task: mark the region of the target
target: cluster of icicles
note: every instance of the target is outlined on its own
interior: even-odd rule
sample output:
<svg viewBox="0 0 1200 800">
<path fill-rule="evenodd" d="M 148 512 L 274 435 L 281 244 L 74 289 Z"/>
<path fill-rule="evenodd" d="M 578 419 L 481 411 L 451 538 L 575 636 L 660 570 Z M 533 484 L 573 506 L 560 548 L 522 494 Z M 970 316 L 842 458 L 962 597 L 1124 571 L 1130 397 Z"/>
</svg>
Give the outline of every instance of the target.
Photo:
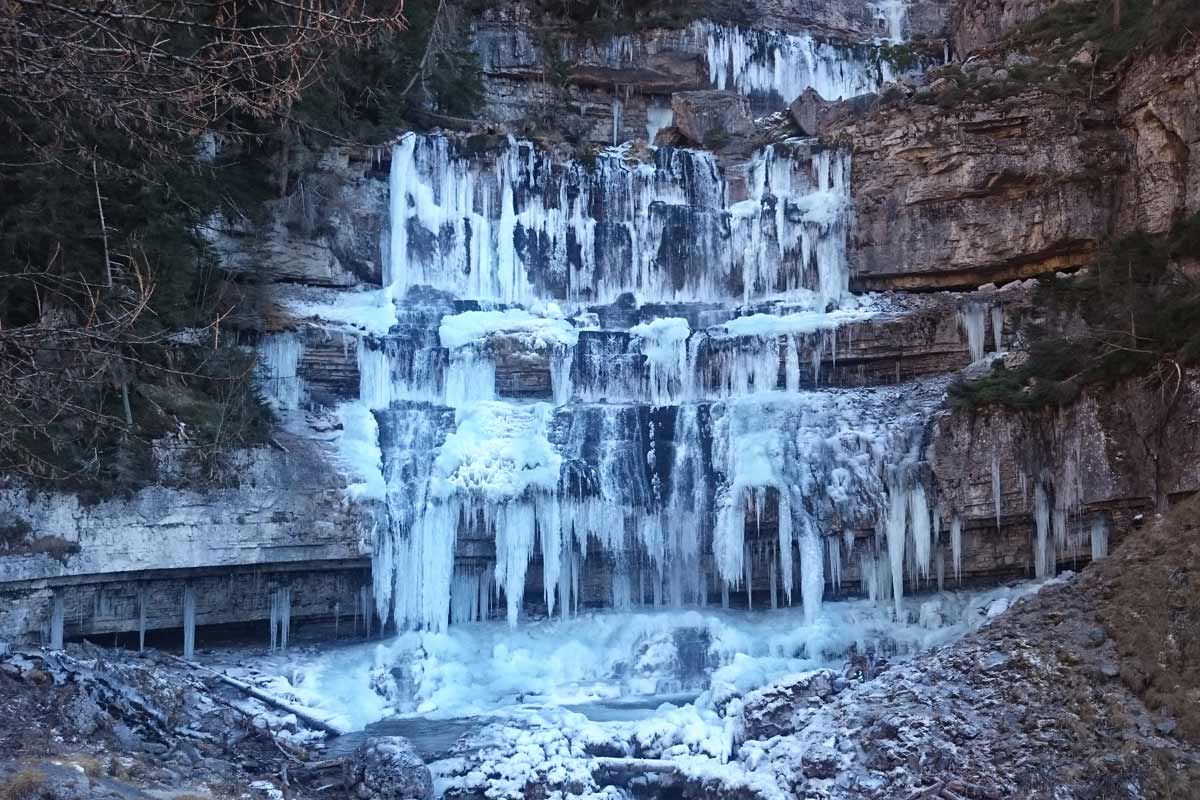
<svg viewBox="0 0 1200 800">
<path fill-rule="evenodd" d="M 836 362 L 839 341 L 849 341 L 850 329 L 833 327 L 873 318 L 866 313 L 747 315 L 707 329 L 692 331 L 686 319 L 668 317 L 637 325 L 627 332 L 600 330 L 590 318 L 570 320 L 534 316 L 518 308 L 501 311 L 470 311 L 444 317 L 436 336 L 408 334 L 360 339 L 357 353 L 361 397 L 371 409 L 385 408 L 397 401 L 428 402 L 455 408 L 477 401 L 497 399 L 497 348 L 518 346 L 531 360 L 545 362 L 549 376 L 549 395 L 558 406 L 573 402 L 646 402 L 656 407 L 731 398 L 778 389 L 794 392 L 820 384 L 822 362 Z"/>
<path fill-rule="evenodd" d="M 775 146 L 768 147 L 751 163 L 744 197 L 735 198 L 711 153 L 659 147 L 650 164 L 629 160 L 622 148 L 600 156 L 591 168 L 569 159 L 559 159 L 529 142 L 512 140 L 486 158 L 462 155 L 448 137 L 407 134 L 395 149 L 391 166 L 391 225 L 385 281 L 396 298 L 414 286 L 434 286 L 464 298 L 531 305 L 543 300 L 610 303 L 626 292 L 651 301 L 727 301 L 791 295 L 838 301 L 848 289 L 844 247 L 849 173 L 848 157 L 830 150 L 799 159 Z"/>
<path fill-rule="evenodd" d="M 579 580 L 584 564 L 597 557 L 608 573 L 610 605 L 619 608 L 651 602 L 657 605 L 703 604 L 716 591 L 728 605 L 730 590 L 750 589 L 758 569 L 766 569 L 772 605 L 802 600 L 807 618 L 816 618 L 827 579 L 839 586 L 841 564 L 855 556 L 861 560 L 871 597 L 901 599 L 906 556 L 914 579 L 929 579 L 934 555 L 930 504 L 919 481 L 908 480 L 886 460 L 911 455 L 922 407 L 896 418 L 886 412 L 897 396 L 887 392 L 765 393 L 707 406 L 681 405 L 662 418 L 673 427 L 669 443 L 649 442 L 637 406 L 556 406 L 477 401 L 452 412 L 434 407 L 401 405 L 377 412 L 391 515 L 389 534 L 377 537 L 375 598 L 383 614 L 393 609 L 398 624 L 440 629 L 449 620 L 475 619 L 486 614 L 493 585 L 503 591 L 508 619 L 515 624 L 523 602 L 530 563 L 538 562 L 546 611 L 570 614 L 580 602 Z M 886 546 L 856 554 L 852 525 L 845 539 L 825 537 L 831 519 L 862 525 L 880 520 L 877 536 Z M 456 546 L 470 540 L 494 541 L 495 569 L 456 568 Z M 751 536 L 768 513 L 776 516 L 774 537 Z"/>
</svg>

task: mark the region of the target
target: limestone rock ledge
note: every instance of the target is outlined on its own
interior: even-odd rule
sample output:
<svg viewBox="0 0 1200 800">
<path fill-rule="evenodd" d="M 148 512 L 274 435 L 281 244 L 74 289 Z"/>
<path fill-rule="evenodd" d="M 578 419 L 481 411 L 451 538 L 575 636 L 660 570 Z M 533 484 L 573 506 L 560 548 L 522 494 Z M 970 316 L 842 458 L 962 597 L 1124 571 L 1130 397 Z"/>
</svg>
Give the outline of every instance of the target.
<svg viewBox="0 0 1200 800">
<path fill-rule="evenodd" d="M 277 448 L 258 448 L 237 454 L 237 485 L 176 487 L 161 485 L 88 504 L 75 494 L 11 488 L 0 490 L 0 526 L 9 533 L 0 542 L 0 641 L 47 637 L 55 602 L 62 605 L 67 636 L 136 630 L 143 609 L 146 629 L 177 628 L 182 624 L 181 596 L 186 584 L 195 592 L 197 624 L 266 620 L 270 613 L 270 592 L 279 587 L 296 586 L 292 616 L 332 616 L 340 602 L 348 615 L 369 567 L 360 540 L 370 521 L 370 508 L 347 500 L 344 483 L 320 442 L 280 433 Z"/>
<path fill-rule="evenodd" d="M 950 109 L 899 99 L 877 103 L 864 114 L 843 117 L 832 113 L 815 123 L 824 137 L 849 145 L 853 153 L 852 193 L 858 218 L 848 248 L 855 283 L 860 290 L 966 288 L 1084 265 L 1114 224 L 1112 197 L 1126 169 L 1122 141 L 1112 124 L 1098 124 L 1085 103 L 1033 87 L 1020 94 L 988 104 L 967 104 Z"/>
</svg>

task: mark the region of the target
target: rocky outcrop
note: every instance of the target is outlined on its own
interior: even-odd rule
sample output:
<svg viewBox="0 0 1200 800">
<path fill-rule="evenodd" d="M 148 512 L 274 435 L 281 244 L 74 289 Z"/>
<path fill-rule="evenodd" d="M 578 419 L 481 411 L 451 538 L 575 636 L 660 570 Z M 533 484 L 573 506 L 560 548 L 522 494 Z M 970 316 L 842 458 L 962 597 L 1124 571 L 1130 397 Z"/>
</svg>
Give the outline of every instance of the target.
<svg viewBox="0 0 1200 800">
<path fill-rule="evenodd" d="M 848 145 L 853 151 L 853 189 L 857 218 L 848 249 L 856 286 L 864 290 L 891 288 L 906 289 L 965 288 L 1084 265 L 1113 226 L 1113 194 L 1126 168 L 1121 141 L 1109 118 L 1090 109 L 1085 102 L 1030 86 L 1028 90 L 992 103 L 965 102 L 950 108 L 901 99 L 868 107 L 864 115 L 844 117 L 825 111 L 822 135 Z"/>
<path fill-rule="evenodd" d="M 877 3 L 866 0 L 763 0 L 752 4 L 719 0 L 658 14 L 652 6 L 637 20 L 596 18 L 578 26 L 527 3 L 500 4 L 488 10 L 473 25 L 473 46 L 482 67 L 484 110 L 480 117 L 521 132 L 596 144 L 614 144 L 632 139 L 653 140 L 656 132 L 670 125 L 672 93 L 706 89 L 732 89 L 736 74 L 750 64 L 754 83 L 789 82 L 786 74 L 806 67 L 836 82 L 844 78 L 842 66 L 824 62 L 838 51 L 841 60 L 855 63 L 876 78 L 882 69 L 876 44 L 883 38 L 941 39 L 946 29 L 946 0 L 918 0 L 906 3 Z M 763 86 L 754 88 L 756 114 L 778 111 L 781 101 Z M 806 50 L 804 55 L 787 51 L 798 44 Z"/>
<path fill-rule="evenodd" d="M 1020 26 L 1033 20 L 1049 9 L 1062 3 L 1076 0 L 960 0 L 952 5 L 950 22 L 955 50 L 964 59 L 973 53 L 997 45 L 1004 36 Z"/>
<path fill-rule="evenodd" d="M 353 796 L 366 800 L 430 800 L 434 796 L 432 778 L 429 769 L 406 738 L 395 736 L 369 738 L 356 749 L 349 760 L 346 772 L 346 784 Z"/>
<path fill-rule="evenodd" d="M 87 505 L 76 494 L 8 489 L 0 493 L 0 515 L 6 530 L 22 532 L 0 544 L 0 586 L 6 601 L 0 604 L 0 640 L 50 636 L 57 605 L 67 637 L 107 632 L 180 627 L 183 618 L 182 599 L 187 588 L 196 598 L 196 622 L 202 625 L 269 618 L 271 593 L 275 588 L 299 586 L 293 611 L 296 617 L 328 617 L 339 602 L 350 614 L 366 563 L 359 536 L 367 522 L 363 510 L 346 501 L 345 483 L 318 441 L 280 432 L 277 448 L 262 448 L 235 454 L 237 484 L 211 487 L 193 476 L 186 487 L 154 486 Z"/>
<path fill-rule="evenodd" d="M 701 145 L 717 143 L 750 136 L 753 131 L 753 120 L 751 116 L 749 99 L 731 92 L 719 91 L 676 92 L 672 97 L 671 106 L 674 117 L 674 123 L 680 133 L 694 145 Z"/>
<path fill-rule="evenodd" d="M 928 456 L 946 512 L 963 520 L 965 527 L 992 528 L 1014 524 L 1033 524 L 1041 494 L 1047 513 L 1061 508 L 1070 536 L 1082 541 L 1097 520 L 1109 530 L 1124 529 L 1135 514 L 1161 508 L 1200 489 L 1200 444 L 1192 433 L 1200 423 L 1200 374 L 1193 370 L 1160 382 L 1154 379 L 1132 380 L 1114 387 L 1097 387 L 1066 408 L 1023 412 L 996 406 L 941 415 L 932 426 Z M 1072 553 L 1062 551 L 1059 558 L 1069 561 Z"/>
<path fill-rule="evenodd" d="M 288 196 L 268 204 L 266 223 L 256 225 L 245 219 L 216 219 L 205 233 L 220 256 L 223 269 L 235 276 L 254 276 L 257 281 L 289 282 L 345 289 L 364 283 L 379 284 L 382 276 L 381 237 L 386 228 L 387 184 L 376 171 L 375 152 L 337 146 L 313 156 Z"/>
<path fill-rule="evenodd" d="M 1165 232 L 1184 215 L 1200 212 L 1200 49 L 1171 56 L 1158 55 L 1138 62 L 1131 68 L 1118 89 L 1116 103 L 1120 130 L 1129 143 L 1130 166 L 1120 187 L 1119 227 L 1124 232 L 1139 230 L 1155 233 Z"/>
</svg>

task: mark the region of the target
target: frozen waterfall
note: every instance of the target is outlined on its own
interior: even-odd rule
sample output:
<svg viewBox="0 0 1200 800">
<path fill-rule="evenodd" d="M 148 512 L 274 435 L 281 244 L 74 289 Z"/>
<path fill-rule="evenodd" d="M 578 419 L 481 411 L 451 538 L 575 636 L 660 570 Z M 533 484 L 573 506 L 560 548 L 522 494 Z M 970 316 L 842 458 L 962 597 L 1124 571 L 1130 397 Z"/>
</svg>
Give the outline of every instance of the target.
<svg viewBox="0 0 1200 800">
<path fill-rule="evenodd" d="M 871 47 L 853 47 L 822 41 L 807 33 L 798 34 L 723 26 L 708 22 L 694 23 L 693 31 L 705 41 L 709 81 L 717 88 L 737 92 L 776 106 L 792 102 L 810 87 L 827 100 L 844 99 L 875 91 L 884 82 L 895 79 L 889 66 Z M 899 39 L 903 23 L 904 8 L 891 4 L 879 10 L 888 25 L 890 38 Z"/>
<path fill-rule="evenodd" d="M 815 621 L 825 595 L 853 579 L 902 616 L 904 591 L 943 573 L 931 525 L 934 501 L 922 485 L 916 447 L 929 411 L 940 399 L 940 383 L 847 390 L 823 386 L 822 364 L 835 359 L 849 328 L 876 318 L 849 295 L 845 248 L 849 162 L 847 155 L 790 142 L 765 148 L 750 160 L 736 197 L 716 161 L 705 153 L 659 147 L 645 163 L 616 148 L 588 167 L 511 138 L 486 151 L 465 152 L 449 137 L 406 134 L 393 150 L 386 292 L 397 316 L 387 332 L 359 338 L 359 400 L 342 411 L 344 459 L 357 459 L 358 494 L 382 499 L 385 510 L 374 534 L 374 599 L 379 617 L 401 628 L 442 630 L 452 621 L 480 620 L 499 607 L 514 625 L 526 608 L 567 616 L 587 604 L 624 608 L 709 603 L 801 605 L 806 619 Z M 289 352 L 272 359 L 285 368 Z"/>
</svg>

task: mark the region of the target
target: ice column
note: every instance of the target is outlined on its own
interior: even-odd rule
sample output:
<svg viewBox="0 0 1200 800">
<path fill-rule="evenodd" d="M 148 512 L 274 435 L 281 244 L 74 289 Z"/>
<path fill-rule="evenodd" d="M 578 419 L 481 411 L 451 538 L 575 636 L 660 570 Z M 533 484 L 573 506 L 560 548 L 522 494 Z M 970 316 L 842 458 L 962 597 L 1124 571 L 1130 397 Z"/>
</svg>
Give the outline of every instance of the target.
<svg viewBox="0 0 1200 800">
<path fill-rule="evenodd" d="M 263 387 L 269 401 L 277 410 L 284 411 L 294 410 L 299 407 L 303 397 L 303 384 L 298 373 L 299 365 L 303 352 L 303 344 L 295 332 L 285 332 L 267 335 L 261 347 L 261 367 Z"/>
<path fill-rule="evenodd" d="M 187 584 L 183 591 L 183 657 L 190 660 L 194 657 L 196 626 L 196 598 L 194 588 Z"/>
<path fill-rule="evenodd" d="M 960 325 L 967 335 L 969 351 L 972 363 L 982 360 L 985 355 L 988 308 L 987 304 L 970 303 L 958 312 L 958 318 Z"/>
<path fill-rule="evenodd" d="M 270 609 L 270 650 L 287 650 L 290 627 L 291 601 L 291 594 L 290 587 L 277 587 L 271 592 Z"/>
<path fill-rule="evenodd" d="M 49 636 L 50 649 L 59 650 L 63 648 L 64 640 L 64 627 L 65 619 L 64 600 L 61 590 L 56 590 L 53 595 Z"/>
</svg>

